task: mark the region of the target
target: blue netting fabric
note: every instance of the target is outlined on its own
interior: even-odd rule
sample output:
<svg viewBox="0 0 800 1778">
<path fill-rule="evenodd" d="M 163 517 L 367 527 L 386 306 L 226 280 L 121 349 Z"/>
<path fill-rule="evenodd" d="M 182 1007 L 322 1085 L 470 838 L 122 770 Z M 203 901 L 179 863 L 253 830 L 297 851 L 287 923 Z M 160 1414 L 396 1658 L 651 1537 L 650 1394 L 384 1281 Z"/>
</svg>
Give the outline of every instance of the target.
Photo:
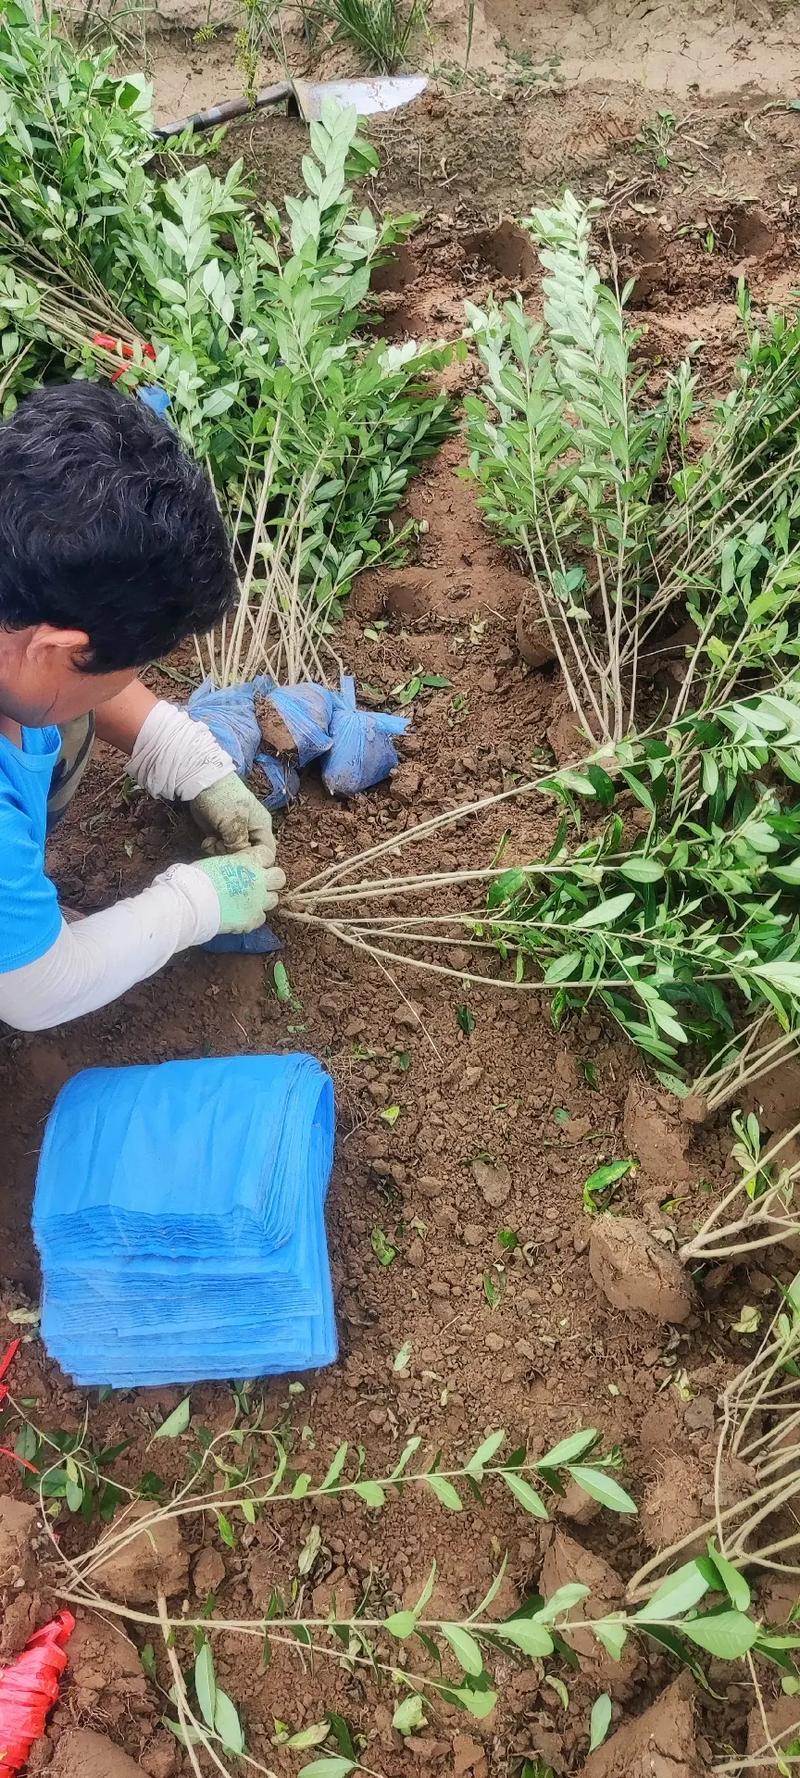
<svg viewBox="0 0 800 1778">
<path fill-rule="evenodd" d="M 42 1335 L 48 1352 L 78 1384 L 128 1387 L 276 1374 L 331 1364 L 338 1352 L 323 1211 L 335 1139 L 332 1080 L 312 1057 L 301 1055 L 245 1056 L 84 1071 L 63 1087 L 48 1122 L 38 1170 L 33 1225 L 43 1271 Z"/>
<path fill-rule="evenodd" d="M 392 737 L 403 734 L 408 726 L 408 717 L 357 709 L 354 679 L 344 677 L 339 694 L 313 683 L 278 688 L 266 674 L 248 683 L 220 690 L 209 679 L 192 694 L 188 706 L 189 714 L 205 723 L 233 759 L 236 770 L 244 777 L 256 766 L 261 766 L 271 786 L 264 804 L 271 810 L 283 808 L 297 795 L 299 780 L 294 765 L 265 750 L 255 705 L 263 700 L 274 708 L 291 735 L 300 769 L 321 758 L 323 781 L 331 793 L 349 797 L 384 780 L 399 762 Z"/>
</svg>

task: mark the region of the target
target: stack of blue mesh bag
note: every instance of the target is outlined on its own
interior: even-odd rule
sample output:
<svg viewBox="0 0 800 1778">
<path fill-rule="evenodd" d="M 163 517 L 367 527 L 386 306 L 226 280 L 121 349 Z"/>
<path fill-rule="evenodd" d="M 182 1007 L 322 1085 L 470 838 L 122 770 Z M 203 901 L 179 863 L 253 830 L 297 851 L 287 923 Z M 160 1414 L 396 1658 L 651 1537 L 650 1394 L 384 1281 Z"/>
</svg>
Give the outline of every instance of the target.
<svg viewBox="0 0 800 1778">
<path fill-rule="evenodd" d="M 177 1061 L 151 1066 L 86 1070 L 62 1088 L 48 1122 L 38 1170 L 33 1227 L 43 1269 L 42 1335 L 48 1352 L 77 1384 L 128 1387 L 276 1374 L 330 1364 L 338 1351 L 323 1211 L 335 1142 L 332 1080 L 312 1056 L 298 1054 Z"/>
</svg>

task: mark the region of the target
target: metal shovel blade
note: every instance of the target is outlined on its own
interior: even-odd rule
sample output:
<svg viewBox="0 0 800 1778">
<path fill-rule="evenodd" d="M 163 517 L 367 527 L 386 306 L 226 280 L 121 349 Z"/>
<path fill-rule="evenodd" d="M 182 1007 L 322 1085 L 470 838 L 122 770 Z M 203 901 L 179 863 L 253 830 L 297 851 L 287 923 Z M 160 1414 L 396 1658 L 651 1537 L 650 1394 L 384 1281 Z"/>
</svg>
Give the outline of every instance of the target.
<svg viewBox="0 0 800 1778">
<path fill-rule="evenodd" d="M 341 105 L 355 107 L 360 116 L 388 113 L 410 103 L 424 92 L 429 83 L 427 77 L 383 77 L 367 80 L 310 83 L 299 80 L 283 82 L 264 89 L 252 100 L 242 97 L 222 102 L 205 110 L 155 128 L 152 135 L 159 140 L 167 140 L 188 130 L 201 132 L 249 115 L 253 112 L 284 102 L 307 123 L 319 120 L 326 100 L 332 99 Z"/>
<path fill-rule="evenodd" d="M 342 106 L 354 108 L 361 117 L 389 113 L 411 103 L 425 91 L 429 83 L 428 78 L 423 76 L 399 76 L 368 79 L 310 83 L 296 79 L 292 83 L 295 97 L 300 114 L 307 122 L 320 120 L 325 100 L 333 100 Z"/>
</svg>

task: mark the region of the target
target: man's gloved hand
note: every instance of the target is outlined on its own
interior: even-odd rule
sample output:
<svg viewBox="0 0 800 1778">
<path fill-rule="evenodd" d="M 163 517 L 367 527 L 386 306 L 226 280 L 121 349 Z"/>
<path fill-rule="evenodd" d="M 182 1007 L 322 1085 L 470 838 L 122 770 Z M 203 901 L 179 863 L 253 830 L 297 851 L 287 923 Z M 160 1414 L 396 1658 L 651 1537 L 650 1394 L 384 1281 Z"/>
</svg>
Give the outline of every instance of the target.
<svg viewBox="0 0 800 1778">
<path fill-rule="evenodd" d="M 130 754 L 130 774 L 151 795 L 187 803 L 199 827 L 217 843 L 223 855 L 258 846 L 264 866 L 274 863 L 275 846 L 270 815 L 239 778 L 231 758 L 204 722 L 193 719 L 185 709 L 179 709 L 162 700 L 154 703 L 140 729 Z"/>
<path fill-rule="evenodd" d="M 239 852 L 251 847 L 258 848 L 260 862 L 267 866 L 275 862 L 276 848 L 270 814 L 233 770 L 193 797 L 189 803 L 191 814 L 201 830 L 218 841 L 225 852 Z"/>
<path fill-rule="evenodd" d="M 266 916 L 278 904 L 278 893 L 285 885 L 285 875 L 280 869 L 264 867 L 259 855 L 238 855 L 213 857 L 197 862 L 196 867 L 209 877 L 218 896 L 221 914 L 219 934 L 240 934 L 254 931 L 264 923 Z"/>
</svg>

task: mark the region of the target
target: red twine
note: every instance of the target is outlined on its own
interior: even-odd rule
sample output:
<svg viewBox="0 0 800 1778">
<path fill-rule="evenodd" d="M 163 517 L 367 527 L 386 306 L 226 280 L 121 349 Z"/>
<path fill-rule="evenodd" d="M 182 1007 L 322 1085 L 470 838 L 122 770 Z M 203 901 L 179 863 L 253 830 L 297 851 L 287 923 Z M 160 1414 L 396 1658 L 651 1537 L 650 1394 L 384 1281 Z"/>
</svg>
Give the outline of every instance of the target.
<svg viewBox="0 0 800 1778">
<path fill-rule="evenodd" d="M 67 1664 L 66 1646 L 75 1627 L 75 1618 L 65 1609 L 49 1624 L 34 1634 L 25 1649 L 10 1666 L 0 1671 L 0 1778 L 10 1778 L 22 1768 L 34 1743 L 42 1736 L 49 1712 L 58 1699 L 61 1679 Z"/>
<path fill-rule="evenodd" d="M 22 1343 L 21 1338 L 17 1338 L 10 1343 L 0 1362 L 0 1406 L 8 1394 L 8 1386 L 1 1381 L 7 1374 Z M 12 1461 L 17 1463 L 33 1474 L 38 1474 L 36 1467 L 25 1459 L 6 1447 L 0 1445 L 0 1457 L 5 1457 Z"/>
<path fill-rule="evenodd" d="M 103 333 L 96 333 L 92 338 L 92 345 L 122 357 L 125 362 L 132 360 L 134 355 L 134 347 L 129 343 Z M 143 356 L 151 360 L 156 360 L 156 352 L 152 344 L 142 342 L 141 347 Z M 124 363 L 112 374 L 111 383 L 116 382 L 123 374 L 125 367 Z"/>
</svg>

